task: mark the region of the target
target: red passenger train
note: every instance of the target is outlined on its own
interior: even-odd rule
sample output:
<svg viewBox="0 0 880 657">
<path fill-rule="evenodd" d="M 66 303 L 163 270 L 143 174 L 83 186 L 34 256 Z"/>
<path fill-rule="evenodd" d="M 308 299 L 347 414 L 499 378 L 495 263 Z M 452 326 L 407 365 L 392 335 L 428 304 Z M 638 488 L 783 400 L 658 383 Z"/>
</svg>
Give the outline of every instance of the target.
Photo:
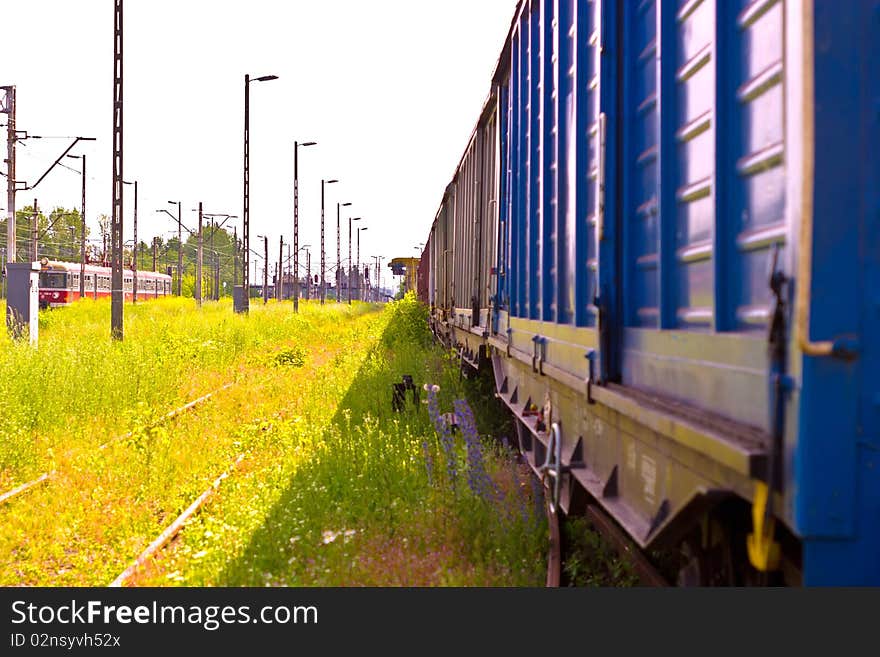
<svg viewBox="0 0 880 657">
<path fill-rule="evenodd" d="M 80 298 L 80 278 L 83 266 L 79 263 L 42 260 L 39 278 L 39 304 L 41 308 L 66 306 Z M 131 301 L 133 297 L 135 274 L 137 278 L 137 292 L 139 300 L 146 300 L 171 295 L 171 275 L 149 271 L 134 271 L 130 269 L 124 269 L 123 274 L 124 301 Z M 85 297 L 97 299 L 111 296 L 111 267 L 86 264 L 84 268 L 85 284 Z"/>
</svg>

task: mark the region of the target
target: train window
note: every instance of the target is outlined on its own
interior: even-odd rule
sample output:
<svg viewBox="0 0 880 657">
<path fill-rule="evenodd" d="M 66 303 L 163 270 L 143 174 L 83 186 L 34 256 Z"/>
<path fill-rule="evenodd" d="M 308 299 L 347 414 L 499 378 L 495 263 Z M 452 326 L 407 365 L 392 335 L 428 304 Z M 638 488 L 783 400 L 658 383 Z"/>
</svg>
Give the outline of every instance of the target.
<svg viewBox="0 0 880 657">
<path fill-rule="evenodd" d="M 67 287 L 67 273 L 45 272 L 41 272 L 39 276 L 39 287 L 57 289 L 63 289 Z"/>
<path fill-rule="evenodd" d="M 124 278 L 124 291 L 132 291 L 132 278 Z"/>
</svg>

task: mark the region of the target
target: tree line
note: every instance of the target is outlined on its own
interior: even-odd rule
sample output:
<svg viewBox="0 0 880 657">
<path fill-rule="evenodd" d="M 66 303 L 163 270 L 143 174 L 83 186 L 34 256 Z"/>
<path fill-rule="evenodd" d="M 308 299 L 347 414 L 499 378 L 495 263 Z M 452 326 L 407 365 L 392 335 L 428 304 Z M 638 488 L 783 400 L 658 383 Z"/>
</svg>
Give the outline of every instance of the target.
<svg viewBox="0 0 880 657">
<path fill-rule="evenodd" d="M 80 262 L 82 221 L 79 210 L 56 207 L 47 214 L 40 209 L 35 214 L 33 204 L 16 210 L 16 241 L 17 261 L 23 262 L 43 259 Z M 137 270 L 153 270 L 155 257 L 155 270 L 173 275 L 173 289 L 177 291 L 177 278 L 178 246 L 181 246 L 183 266 L 182 293 L 190 297 L 194 288 L 198 241 L 197 235 L 187 234 L 182 245 L 176 236 L 166 239 L 160 236 L 137 241 Z M 216 284 L 220 296 L 231 296 L 235 269 L 233 262 L 233 233 L 223 228 L 213 228 L 209 222 L 203 228 L 202 294 L 205 299 L 213 295 Z M 85 229 L 86 262 L 99 265 L 110 265 L 110 218 L 102 213 L 98 218 L 98 235 L 94 236 L 87 225 Z M 0 259 L 5 264 L 7 251 L 7 219 L 4 215 L 0 221 Z M 123 264 L 130 269 L 134 263 L 134 246 L 130 241 L 123 247 Z"/>
</svg>

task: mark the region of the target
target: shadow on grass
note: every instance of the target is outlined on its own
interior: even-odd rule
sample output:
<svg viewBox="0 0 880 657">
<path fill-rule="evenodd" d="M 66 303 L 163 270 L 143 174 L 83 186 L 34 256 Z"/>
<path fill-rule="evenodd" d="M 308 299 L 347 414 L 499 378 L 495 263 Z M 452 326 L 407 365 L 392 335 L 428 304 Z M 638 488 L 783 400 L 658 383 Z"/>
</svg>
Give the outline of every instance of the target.
<svg viewBox="0 0 880 657">
<path fill-rule="evenodd" d="M 403 507 L 418 505 L 427 488 L 424 461 L 413 463 L 412 445 L 411 435 L 428 435 L 433 432 L 423 400 L 425 396 L 422 386 L 429 377 L 442 378 L 443 367 L 431 367 L 439 354 L 431 343 L 423 308 L 412 302 L 387 311 L 393 313 L 377 343 L 370 347 L 355 376 L 326 426 L 319 429 L 322 441 L 315 457 L 298 466 L 282 493 L 238 557 L 228 563 L 217 579 L 219 585 L 265 585 L 267 581 L 282 584 L 320 583 L 339 578 L 321 576 L 322 556 L 336 548 L 326 549 L 328 525 L 342 529 L 379 523 L 393 531 L 395 513 Z M 413 403 L 413 391 L 408 389 L 403 410 L 394 411 L 392 401 L 392 383 L 401 383 L 403 375 L 411 375 L 419 398 Z M 298 565 L 298 576 L 289 563 L 300 554 L 308 563 Z"/>
</svg>

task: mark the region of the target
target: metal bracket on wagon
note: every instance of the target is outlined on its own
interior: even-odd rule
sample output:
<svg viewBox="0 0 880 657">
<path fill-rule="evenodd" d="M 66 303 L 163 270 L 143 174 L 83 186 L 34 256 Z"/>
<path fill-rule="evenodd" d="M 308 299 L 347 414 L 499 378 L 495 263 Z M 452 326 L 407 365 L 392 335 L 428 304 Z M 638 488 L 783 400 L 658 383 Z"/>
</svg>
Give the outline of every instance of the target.
<svg viewBox="0 0 880 657">
<path fill-rule="evenodd" d="M 559 508 L 561 484 L 562 475 L 576 468 L 583 468 L 584 464 L 580 462 L 573 462 L 568 466 L 562 465 L 562 443 L 561 428 L 559 422 L 553 422 L 550 429 L 550 434 L 545 461 L 539 468 L 542 484 L 550 490 L 549 504 L 551 513 L 556 514 Z M 552 487 L 547 480 L 552 478 Z"/>
<path fill-rule="evenodd" d="M 536 334 L 532 339 L 533 343 L 532 368 L 533 372 L 544 375 L 543 366 L 544 361 L 546 358 L 546 338 Z"/>
<path fill-rule="evenodd" d="M 592 396 L 592 390 L 594 375 L 595 350 L 591 349 L 584 355 L 588 362 L 588 375 L 586 381 L 586 396 L 588 404 L 595 404 L 595 401 Z"/>
</svg>

